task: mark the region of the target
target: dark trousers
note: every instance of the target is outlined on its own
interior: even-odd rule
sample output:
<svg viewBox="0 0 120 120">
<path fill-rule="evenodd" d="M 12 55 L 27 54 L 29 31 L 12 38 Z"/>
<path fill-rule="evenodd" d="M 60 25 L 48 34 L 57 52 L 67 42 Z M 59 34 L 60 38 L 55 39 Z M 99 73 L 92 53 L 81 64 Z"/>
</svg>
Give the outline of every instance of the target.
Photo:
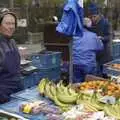
<svg viewBox="0 0 120 120">
<path fill-rule="evenodd" d="M 93 66 L 88 65 L 90 66 L 80 65 L 73 65 L 73 83 L 78 83 L 86 81 L 85 80 L 86 75 L 89 74 L 96 75 L 96 68 L 97 67 Z"/>
</svg>

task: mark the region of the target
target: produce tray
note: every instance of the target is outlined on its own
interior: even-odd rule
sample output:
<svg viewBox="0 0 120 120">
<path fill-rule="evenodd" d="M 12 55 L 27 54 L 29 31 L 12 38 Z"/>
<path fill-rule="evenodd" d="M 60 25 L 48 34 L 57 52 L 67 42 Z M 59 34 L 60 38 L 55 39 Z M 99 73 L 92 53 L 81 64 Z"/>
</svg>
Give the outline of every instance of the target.
<svg viewBox="0 0 120 120">
<path fill-rule="evenodd" d="M 116 59 L 114 60 L 109 62 L 105 64 L 104 64 L 103 68 L 103 72 L 111 76 L 119 76 L 120 74 L 120 69 L 118 68 L 116 68 L 115 69 L 114 64 L 118 64 L 119 66 L 120 62 L 120 59 Z"/>
<path fill-rule="evenodd" d="M 23 103 L 29 102 L 25 100 L 15 99 L 11 101 L 7 103 L 0 105 L 0 109 L 4 110 L 11 113 L 17 114 L 26 118 L 30 120 L 46 120 L 46 119 L 43 113 L 41 113 L 37 115 L 35 115 L 25 114 L 20 111 L 19 106 Z"/>
<path fill-rule="evenodd" d="M 12 98 L 15 98 L 25 100 L 35 101 L 36 100 L 43 100 L 49 103 L 50 105 L 51 101 L 50 100 L 46 98 L 41 96 L 38 91 L 37 88 L 37 86 L 27 89 L 24 90 L 11 95 Z"/>
</svg>

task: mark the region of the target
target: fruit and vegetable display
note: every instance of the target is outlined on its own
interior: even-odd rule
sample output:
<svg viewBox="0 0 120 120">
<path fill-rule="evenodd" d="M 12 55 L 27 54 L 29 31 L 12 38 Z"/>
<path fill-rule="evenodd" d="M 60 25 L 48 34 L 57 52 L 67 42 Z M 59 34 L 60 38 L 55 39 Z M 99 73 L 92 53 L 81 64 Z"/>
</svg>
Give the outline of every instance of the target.
<svg viewBox="0 0 120 120">
<path fill-rule="evenodd" d="M 56 84 L 49 80 L 44 78 L 44 79 L 41 80 L 38 86 L 38 88 L 40 95 L 41 95 L 48 98 L 53 101 L 53 103 L 57 105 L 61 110 L 64 114 L 65 113 L 69 112 L 74 106 L 83 105 L 82 112 L 87 113 L 87 114 L 92 113 L 92 114 L 97 112 L 102 111 L 104 112 L 104 116 L 108 117 L 106 116 L 113 117 L 108 119 L 111 120 L 119 120 L 120 118 L 120 85 L 108 80 L 109 81 L 100 80 L 96 81 L 98 80 L 87 81 L 80 84 L 74 85 L 72 84 L 64 85 L 62 81 Z M 82 120 L 88 120 L 86 119 L 79 119 Z M 75 117 L 74 120 L 76 120 Z M 105 119 L 107 120 L 107 118 Z M 92 118 L 91 120 L 93 120 Z M 79 116 L 80 118 L 80 115 Z"/>
<path fill-rule="evenodd" d="M 28 102 L 21 104 L 19 108 L 20 108 L 20 112 L 21 111 L 24 113 L 33 115 L 41 113 L 45 113 L 48 114 L 46 113 L 56 114 L 60 114 L 61 113 L 60 109 L 56 106 L 52 105 L 50 105 L 47 103 L 43 101 L 36 101 L 32 102 Z"/>
<path fill-rule="evenodd" d="M 103 81 L 105 80 L 101 81 L 103 80 L 99 81 L 98 81 L 92 80 L 94 81 L 88 81 L 80 84 L 79 89 L 80 87 L 80 91 L 83 91 L 92 89 L 99 92 L 100 93 L 104 96 L 105 95 L 113 96 L 116 97 L 120 97 L 120 85 L 108 80 L 109 81 Z"/>
<path fill-rule="evenodd" d="M 120 63 L 108 63 L 104 65 L 110 69 L 113 69 L 120 70 Z"/>
<path fill-rule="evenodd" d="M 116 63 L 115 63 L 111 65 L 111 67 L 116 69 L 120 69 L 120 64 Z"/>
</svg>

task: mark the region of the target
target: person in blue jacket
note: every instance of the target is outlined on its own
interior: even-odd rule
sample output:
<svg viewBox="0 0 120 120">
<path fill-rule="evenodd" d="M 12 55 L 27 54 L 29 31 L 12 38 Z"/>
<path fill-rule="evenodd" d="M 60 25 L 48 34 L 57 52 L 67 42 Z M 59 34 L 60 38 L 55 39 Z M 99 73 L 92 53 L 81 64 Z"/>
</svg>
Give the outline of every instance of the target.
<svg viewBox="0 0 120 120">
<path fill-rule="evenodd" d="M 89 74 L 96 74 L 96 53 L 101 50 L 103 49 L 103 45 L 101 41 L 96 34 L 97 33 L 90 32 L 89 30 L 91 26 L 91 22 L 92 23 L 90 19 L 89 18 L 85 18 L 84 21 L 84 26 L 83 35 L 82 37 L 76 36 L 73 38 L 73 46 L 72 50 L 73 62 L 73 74 L 74 78 L 73 79 L 73 83 L 83 82 L 85 78 L 86 75 Z"/>
<path fill-rule="evenodd" d="M 17 27 L 17 20 L 16 15 L 12 12 L 5 8 L 1 8 L 3 9 L 0 9 L 0 104 L 1 104 L 10 100 L 10 96 L 11 94 L 16 92 L 22 89 L 22 86 L 19 79 L 20 71 L 20 56 L 19 54 L 18 49 L 15 42 L 12 38 L 13 33 L 15 32 L 15 28 Z"/>
<path fill-rule="evenodd" d="M 111 32 L 112 34 L 111 30 L 111 26 L 107 18 L 104 17 L 100 12 L 99 6 L 95 3 L 93 2 L 89 5 L 88 9 L 90 18 L 91 18 L 92 22 L 92 26 L 91 29 L 92 27 L 91 31 L 95 32 L 99 37 L 102 41 L 104 46 L 104 50 L 98 53 L 97 55 L 98 71 L 98 75 L 102 76 L 103 77 L 108 77 L 104 74 L 103 69 L 103 64 L 104 64 L 112 60 L 112 45 L 111 34 L 112 36 Z"/>
</svg>

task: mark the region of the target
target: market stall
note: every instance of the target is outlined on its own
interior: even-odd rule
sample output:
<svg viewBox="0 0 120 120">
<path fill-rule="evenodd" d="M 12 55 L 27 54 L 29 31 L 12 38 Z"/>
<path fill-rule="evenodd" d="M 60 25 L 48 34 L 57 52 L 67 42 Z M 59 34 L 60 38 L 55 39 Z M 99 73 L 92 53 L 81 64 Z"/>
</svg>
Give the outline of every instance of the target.
<svg viewBox="0 0 120 120">
<path fill-rule="evenodd" d="M 61 81 L 56 84 L 52 81 L 46 78 L 44 78 L 40 81 L 38 85 L 20 92 L 16 93 L 11 96 L 13 100 L 0 106 L 1 109 L 10 113 L 13 113 L 30 120 L 96 120 L 100 119 L 101 120 L 118 120 L 120 119 L 120 115 L 119 111 L 120 107 L 120 85 L 117 83 L 113 81 L 94 76 L 90 75 L 88 75 L 85 82 L 80 84 L 72 84 L 64 85 L 62 81 Z"/>
</svg>

